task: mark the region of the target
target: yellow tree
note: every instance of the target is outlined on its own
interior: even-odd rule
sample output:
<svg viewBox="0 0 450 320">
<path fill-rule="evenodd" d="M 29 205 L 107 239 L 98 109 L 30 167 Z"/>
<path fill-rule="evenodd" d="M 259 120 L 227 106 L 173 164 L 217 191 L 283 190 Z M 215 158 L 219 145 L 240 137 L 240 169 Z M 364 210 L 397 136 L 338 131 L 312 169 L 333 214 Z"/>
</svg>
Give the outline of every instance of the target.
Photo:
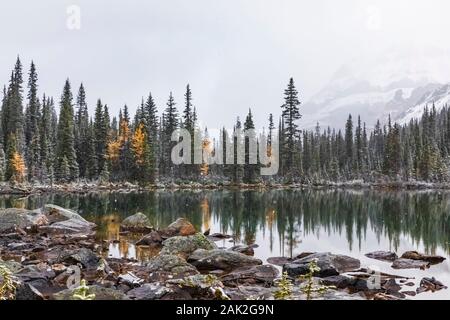
<svg viewBox="0 0 450 320">
<path fill-rule="evenodd" d="M 145 149 L 146 137 L 145 130 L 143 124 L 140 124 L 137 129 L 136 129 L 132 138 L 131 146 L 133 151 L 135 162 L 135 163 L 138 167 L 142 167 L 145 161 Z"/>
<path fill-rule="evenodd" d="M 14 152 L 11 159 L 10 158 L 11 164 L 11 166 L 13 170 L 12 181 L 20 183 L 24 182 L 26 173 L 26 168 L 25 163 L 23 158 L 18 152 Z"/>
</svg>

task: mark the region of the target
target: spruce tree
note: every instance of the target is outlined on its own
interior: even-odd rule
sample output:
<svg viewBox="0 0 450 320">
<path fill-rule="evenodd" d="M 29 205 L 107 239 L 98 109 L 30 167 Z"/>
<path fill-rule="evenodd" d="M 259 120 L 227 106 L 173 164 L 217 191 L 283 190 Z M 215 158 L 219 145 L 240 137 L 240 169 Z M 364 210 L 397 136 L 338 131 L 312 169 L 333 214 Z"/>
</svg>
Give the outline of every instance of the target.
<svg viewBox="0 0 450 320">
<path fill-rule="evenodd" d="M 67 78 L 63 91 L 60 104 L 60 112 L 57 135 L 58 142 L 57 147 L 57 176 L 59 180 L 64 182 L 78 180 L 79 173 L 78 162 L 77 164 L 74 140 L 74 121 L 73 98 L 71 90 L 71 86 L 69 81 Z"/>
<path fill-rule="evenodd" d="M 297 154 L 297 142 L 300 130 L 299 132 L 297 121 L 302 117 L 299 111 L 300 102 L 298 98 L 298 91 L 296 90 L 293 78 L 290 78 L 288 86 L 284 93 L 285 97 L 285 101 L 282 107 L 282 115 L 284 127 L 283 136 L 284 134 L 284 142 L 282 158 L 284 170 L 284 173 L 289 181 L 292 180 L 296 171 L 294 161 Z"/>
</svg>

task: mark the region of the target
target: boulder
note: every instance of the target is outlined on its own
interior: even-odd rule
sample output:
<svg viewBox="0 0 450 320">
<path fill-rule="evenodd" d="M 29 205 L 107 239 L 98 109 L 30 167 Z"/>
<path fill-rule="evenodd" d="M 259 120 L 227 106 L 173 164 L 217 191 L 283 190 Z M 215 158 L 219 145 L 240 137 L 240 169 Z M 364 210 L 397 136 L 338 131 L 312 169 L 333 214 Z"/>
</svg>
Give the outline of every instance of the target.
<svg viewBox="0 0 450 320">
<path fill-rule="evenodd" d="M 433 277 L 432 278 L 426 277 L 425 277 L 420 281 L 420 285 L 416 290 L 417 294 L 424 292 L 430 291 L 433 292 L 443 289 L 447 289 L 447 287 L 441 282 L 437 280 Z"/>
<path fill-rule="evenodd" d="M 223 284 L 216 276 L 212 275 L 197 274 L 180 279 L 168 280 L 167 283 L 168 284 L 174 285 L 182 290 L 187 292 L 190 296 L 196 299 L 211 299 L 218 298 L 222 300 L 225 299 L 229 300 L 223 290 Z"/>
<path fill-rule="evenodd" d="M 46 225 L 39 228 L 40 232 L 52 234 L 87 234 L 91 232 L 97 226 L 93 223 L 89 222 L 82 217 L 77 213 L 71 210 L 62 208 L 58 206 L 50 204 L 48 204 L 41 210 L 47 218 L 49 225 Z"/>
<path fill-rule="evenodd" d="M 61 256 L 57 263 L 65 263 L 75 265 L 80 262 L 84 268 L 91 269 L 96 269 L 100 266 L 102 258 L 98 256 L 91 250 L 86 248 L 81 248 L 79 249 L 72 250 Z"/>
<path fill-rule="evenodd" d="M 41 292 L 38 290 L 32 285 L 28 283 L 21 283 L 16 289 L 16 300 L 23 300 L 27 301 L 34 300 L 45 300 L 45 299 Z"/>
<path fill-rule="evenodd" d="M 237 252 L 250 256 L 254 256 L 254 248 L 258 247 L 256 246 L 258 245 L 237 245 L 230 248 L 229 249 L 229 250 Z"/>
<path fill-rule="evenodd" d="M 169 272 L 172 274 L 197 274 L 198 272 L 195 267 L 188 263 L 182 258 L 176 255 L 166 255 L 160 254 L 149 261 L 146 265 L 148 271 L 153 272 L 162 271 Z"/>
<path fill-rule="evenodd" d="M 163 247 L 160 254 L 181 255 L 184 257 L 188 257 L 191 253 L 198 249 L 212 250 L 217 248 L 216 244 L 210 240 L 205 236 L 201 233 L 197 233 L 189 236 L 175 236 L 167 239 L 162 243 Z"/>
<path fill-rule="evenodd" d="M 150 221 L 148 217 L 142 213 L 139 212 L 123 220 L 120 226 L 121 231 L 122 230 L 136 232 L 146 232 L 152 229 L 152 227 Z"/>
<path fill-rule="evenodd" d="M 94 286 L 89 286 L 88 294 L 95 294 L 95 300 L 129 300 L 129 297 L 122 292 L 111 288 L 107 288 L 96 285 L 92 285 Z M 75 294 L 76 287 L 75 289 L 67 289 L 54 294 L 52 298 L 55 300 L 78 300 L 72 296 Z"/>
<path fill-rule="evenodd" d="M 404 253 L 403 253 L 401 257 L 401 258 L 405 259 L 418 260 L 429 262 L 431 264 L 438 264 L 443 262 L 446 258 L 441 256 L 433 255 L 427 255 L 419 253 L 416 251 L 408 251 Z"/>
<path fill-rule="evenodd" d="M 188 261 L 190 263 L 198 269 L 201 270 L 214 270 L 218 269 L 230 271 L 237 268 L 248 266 L 261 265 L 262 261 L 253 257 L 248 256 L 237 252 L 226 250 L 214 249 L 212 250 L 198 249 L 189 256 Z"/>
<path fill-rule="evenodd" d="M 136 243 L 137 246 L 143 246 L 143 245 L 147 246 L 158 247 L 162 245 L 162 242 L 163 240 L 159 233 L 157 231 L 153 231 L 143 237 L 139 240 Z"/>
<path fill-rule="evenodd" d="M 160 235 L 161 234 L 163 238 L 169 238 L 175 236 L 187 236 L 195 234 L 196 232 L 195 228 L 187 219 L 183 218 L 178 218 L 177 220 L 172 223 L 166 228 L 160 231 Z"/>
<path fill-rule="evenodd" d="M 398 257 L 396 253 L 395 252 L 385 251 L 374 251 L 376 252 L 371 252 L 364 255 L 369 258 L 378 260 L 383 261 L 395 261 Z"/>
<path fill-rule="evenodd" d="M 395 260 L 392 265 L 391 267 L 395 269 L 422 269 L 422 270 L 426 269 L 430 267 L 430 263 L 426 261 L 400 258 L 396 260 Z"/>
<path fill-rule="evenodd" d="M 52 204 L 46 204 L 42 209 L 42 213 L 47 217 L 49 224 L 52 224 L 58 222 L 66 221 L 72 219 L 81 221 L 86 223 L 90 223 L 89 222 L 79 215 L 79 214 L 72 210 L 63 208 Z"/>
<path fill-rule="evenodd" d="M 320 284 L 322 285 L 329 286 L 333 286 L 337 288 L 338 289 L 345 289 L 350 287 L 354 287 L 355 283 L 356 283 L 356 279 L 345 275 L 336 275 L 327 277 L 320 279 Z"/>
<path fill-rule="evenodd" d="M 280 273 L 278 269 L 271 265 L 255 265 L 257 266 L 244 267 L 236 269 L 220 277 L 220 280 L 225 284 L 230 286 L 240 284 L 251 285 L 261 283 L 269 285 L 273 284 L 274 279 L 278 277 Z"/>
<path fill-rule="evenodd" d="M 172 290 L 158 283 L 146 283 L 141 286 L 137 288 L 131 290 L 127 292 L 127 296 L 132 300 L 158 300 L 168 294 L 172 292 Z"/>
<path fill-rule="evenodd" d="M 309 264 L 315 259 L 320 271 L 315 272 L 314 276 L 319 277 L 325 277 L 334 276 L 339 274 L 356 270 L 360 268 L 360 260 L 344 255 L 337 255 L 329 253 L 314 253 L 300 259 L 297 259 L 283 266 L 283 271 L 287 272 L 289 276 L 296 277 L 309 273 Z"/>
<path fill-rule="evenodd" d="M 278 266 L 282 266 L 281 267 L 286 264 L 293 261 L 291 258 L 283 257 L 271 257 L 267 259 L 267 262 L 274 265 Z"/>
<path fill-rule="evenodd" d="M 0 233 L 8 233 L 13 232 L 17 229 L 21 229 L 25 230 L 30 228 L 48 224 L 47 218 L 38 210 L 33 211 L 24 209 L 9 208 L 7 209 L 0 210 Z"/>
</svg>

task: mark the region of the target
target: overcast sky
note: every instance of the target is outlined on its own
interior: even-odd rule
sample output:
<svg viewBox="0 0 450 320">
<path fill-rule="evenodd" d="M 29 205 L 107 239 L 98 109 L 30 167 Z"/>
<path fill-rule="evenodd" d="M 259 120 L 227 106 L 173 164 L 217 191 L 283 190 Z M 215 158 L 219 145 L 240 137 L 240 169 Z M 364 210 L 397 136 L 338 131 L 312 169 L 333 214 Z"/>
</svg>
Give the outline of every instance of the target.
<svg viewBox="0 0 450 320">
<path fill-rule="evenodd" d="M 318 91 L 341 65 L 355 57 L 401 44 L 432 45 L 448 49 L 450 42 L 448 38 L 450 4 L 448 0 L 409 1 L 323 0 L 310 1 L 292 0 L 239 0 L 172 0 L 148 1 L 134 0 L 121 1 L 105 0 L 87 1 L 44 0 L 34 1 L 17 0 L 0 2 L 0 84 L 6 84 L 16 56 L 20 55 L 27 72 L 32 58 L 38 67 L 40 91 L 59 99 L 65 79 L 69 77 L 76 93 L 81 80 L 85 85 L 91 111 L 97 98 L 108 104 L 115 115 L 126 102 L 133 114 L 142 97 L 151 91 L 162 111 L 169 93 L 173 91 L 179 108 L 182 108 L 184 90 L 187 83 L 192 86 L 194 101 L 202 121 L 212 128 L 231 124 L 237 115 L 244 117 L 249 107 L 253 109 L 258 127 L 266 126 L 267 113 L 272 112 L 278 116 L 285 86 L 290 76 L 294 77 L 302 100 L 306 100 Z M 80 29 L 71 30 L 67 25 L 68 19 L 75 17 L 67 13 L 69 5 L 78 5 L 81 11 Z"/>
</svg>

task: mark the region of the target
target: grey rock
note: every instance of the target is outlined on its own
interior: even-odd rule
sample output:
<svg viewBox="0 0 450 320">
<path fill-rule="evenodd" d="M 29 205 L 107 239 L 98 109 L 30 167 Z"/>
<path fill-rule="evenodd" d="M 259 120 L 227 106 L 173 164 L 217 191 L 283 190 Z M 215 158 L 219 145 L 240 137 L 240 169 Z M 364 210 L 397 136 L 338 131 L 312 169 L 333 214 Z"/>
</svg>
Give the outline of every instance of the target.
<svg viewBox="0 0 450 320">
<path fill-rule="evenodd" d="M 149 261 L 146 265 L 149 272 L 164 271 L 169 272 L 173 274 L 183 274 L 190 273 L 197 274 L 198 272 L 195 267 L 188 263 L 182 258 L 176 255 L 166 255 L 160 254 Z"/>
<path fill-rule="evenodd" d="M 47 224 L 48 222 L 47 218 L 37 210 L 33 211 L 24 209 L 9 208 L 7 209 L 0 210 L 0 233 L 5 233 L 14 232 L 17 228 L 22 229 L 26 229 L 38 226 Z"/>
<path fill-rule="evenodd" d="M 28 300 L 26 301 L 33 300 L 45 300 L 45 299 L 41 292 L 38 290 L 32 285 L 28 283 L 23 283 L 16 288 L 16 300 Z"/>
<path fill-rule="evenodd" d="M 440 256 L 434 255 L 430 255 L 422 254 L 416 251 L 408 251 L 404 253 L 403 253 L 401 257 L 401 258 L 405 259 L 418 260 L 429 262 L 431 264 L 438 264 L 443 262 L 447 258 Z"/>
<path fill-rule="evenodd" d="M 216 244 L 210 240 L 205 236 L 201 233 L 197 233 L 189 236 L 175 236 L 170 238 L 163 241 L 163 247 L 161 251 L 161 255 L 171 254 L 182 255 L 185 257 L 189 256 L 191 253 L 198 249 L 212 250 L 217 248 Z"/>
<path fill-rule="evenodd" d="M 81 263 L 85 268 L 90 269 L 96 269 L 100 267 L 102 261 L 100 257 L 95 254 L 92 250 L 85 248 L 81 248 L 69 252 L 63 255 L 57 262 L 60 263 L 64 262 L 70 264 L 74 264 Z"/>
<path fill-rule="evenodd" d="M 144 246 L 142 245 L 148 246 L 157 247 L 162 245 L 163 240 L 159 233 L 157 231 L 153 231 L 143 237 L 138 241 L 136 243 L 137 246 Z"/>
<path fill-rule="evenodd" d="M 348 256 L 342 255 L 337 255 L 329 253 L 315 253 L 306 256 L 306 257 L 292 261 L 292 262 L 284 265 L 282 270 L 287 272 L 289 276 L 294 277 L 301 275 L 307 274 L 309 271 L 309 264 L 315 259 L 320 270 L 314 274 L 314 276 L 321 277 L 326 277 L 338 275 L 342 273 L 348 272 L 356 270 L 360 268 L 360 260 Z"/>
<path fill-rule="evenodd" d="M 232 270 L 241 267 L 259 265 L 263 264 L 261 260 L 237 252 L 226 250 L 222 250 L 218 249 L 210 250 L 198 249 L 191 254 L 188 259 L 188 262 L 195 266 L 198 270 L 214 270 L 218 269 L 225 270 Z"/>
<path fill-rule="evenodd" d="M 391 267 L 395 269 L 425 269 L 430 267 L 430 263 L 426 261 L 400 258 L 396 260 L 395 260 L 392 265 Z"/>
<path fill-rule="evenodd" d="M 229 250 L 237 252 L 250 256 L 254 256 L 254 251 L 255 245 L 237 245 L 230 248 L 229 249 Z"/>
<path fill-rule="evenodd" d="M 123 220 L 120 226 L 121 229 L 124 230 L 139 232 L 144 232 L 152 229 L 151 223 L 148 217 L 142 213 L 139 212 Z"/>
<path fill-rule="evenodd" d="M 239 268 L 232 271 L 222 276 L 220 279 L 222 282 L 228 285 L 244 284 L 251 285 L 261 283 L 269 285 L 274 283 L 274 279 L 278 277 L 280 273 L 278 269 L 271 265 L 255 265 L 257 266 L 243 267 Z"/>
<path fill-rule="evenodd" d="M 398 257 L 396 253 L 395 252 L 385 251 L 374 251 L 376 252 L 372 252 L 365 254 L 366 257 L 382 261 L 393 261 L 397 259 Z"/>
<path fill-rule="evenodd" d="M 162 298 L 166 295 L 172 292 L 172 290 L 158 283 L 146 283 L 141 286 L 137 288 L 131 290 L 127 292 L 127 296 L 132 300 L 157 300 Z"/>
</svg>

